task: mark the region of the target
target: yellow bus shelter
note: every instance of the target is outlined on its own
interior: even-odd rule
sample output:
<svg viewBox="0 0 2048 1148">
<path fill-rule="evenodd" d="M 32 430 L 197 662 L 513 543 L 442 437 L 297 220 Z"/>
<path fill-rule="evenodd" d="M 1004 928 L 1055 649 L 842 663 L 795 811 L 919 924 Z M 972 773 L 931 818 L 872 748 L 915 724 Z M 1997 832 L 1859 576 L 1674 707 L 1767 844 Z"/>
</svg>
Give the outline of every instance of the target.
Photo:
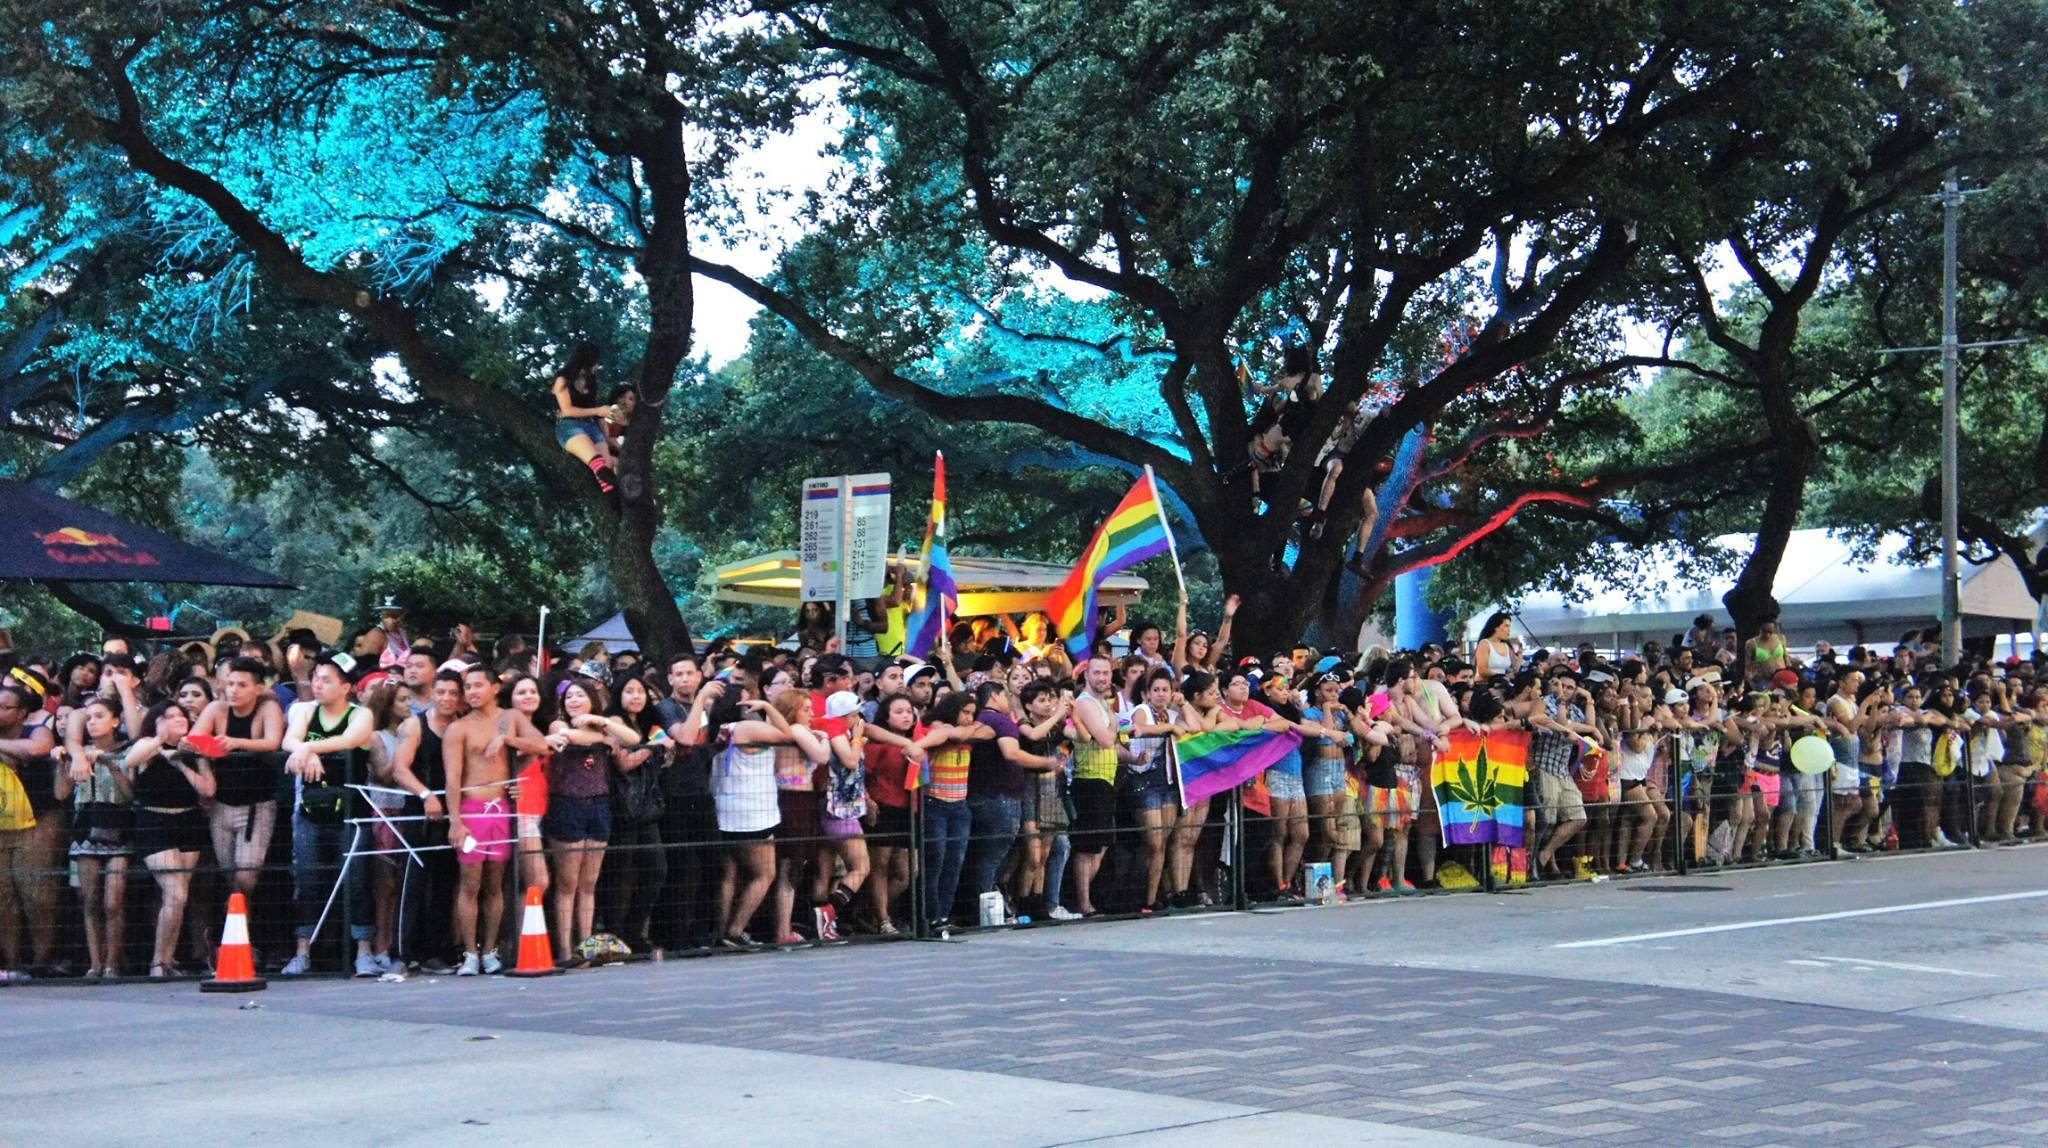
<svg viewBox="0 0 2048 1148">
<path fill-rule="evenodd" d="M 967 617 L 1025 613 L 1044 609 L 1046 598 L 1067 576 L 1071 566 L 1020 559 L 979 557 L 952 553 L 951 569 L 960 592 L 958 616 Z M 779 550 L 715 568 L 710 579 L 714 600 L 795 609 L 800 606 L 801 581 L 798 554 L 793 550 Z M 1113 576 L 1098 590 L 1098 604 L 1107 607 L 1135 605 L 1150 586 L 1143 578 L 1125 574 Z M 890 570 L 905 568 L 915 572 L 917 559 L 889 556 Z"/>
</svg>

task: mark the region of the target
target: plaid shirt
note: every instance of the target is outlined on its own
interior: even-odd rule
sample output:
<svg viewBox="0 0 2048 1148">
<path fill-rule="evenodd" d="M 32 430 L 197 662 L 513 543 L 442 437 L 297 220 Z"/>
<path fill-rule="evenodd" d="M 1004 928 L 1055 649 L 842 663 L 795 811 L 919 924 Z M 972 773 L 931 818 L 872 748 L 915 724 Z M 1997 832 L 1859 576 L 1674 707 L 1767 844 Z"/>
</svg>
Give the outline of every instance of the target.
<svg viewBox="0 0 2048 1148">
<path fill-rule="evenodd" d="M 1539 771 L 1562 777 L 1571 776 L 1577 741 L 1570 735 L 1539 729 L 1531 733 L 1529 752 L 1531 761 Z M 1584 723 L 1584 712 L 1575 704 L 1569 705 L 1561 716 L 1559 699 L 1553 696 L 1546 696 L 1543 700 L 1546 714 L 1553 719 Z"/>
</svg>

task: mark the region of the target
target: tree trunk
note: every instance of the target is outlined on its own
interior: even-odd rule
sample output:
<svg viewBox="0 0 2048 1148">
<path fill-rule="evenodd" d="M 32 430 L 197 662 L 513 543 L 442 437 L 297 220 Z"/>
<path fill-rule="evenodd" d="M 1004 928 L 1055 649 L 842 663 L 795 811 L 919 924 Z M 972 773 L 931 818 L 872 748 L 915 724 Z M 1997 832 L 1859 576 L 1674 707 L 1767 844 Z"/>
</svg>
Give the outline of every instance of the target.
<svg viewBox="0 0 2048 1148">
<path fill-rule="evenodd" d="M 642 354 L 638 388 L 641 399 L 619 457 L 620 514 L 608 550 L 610 572 L 624 609 L 626 623 L 644 652 L 659 659 L 696 652 L 675 599 L 653 559 L 654 538 L 660 524 L 659 499 L 652 476 L 654 448 L 677 370 L 689 348 L 694 306 L 687 223 L 691 178 L 687 163 L 681 106 L 670 100 L 658 127 L 637 139 L 635 149 L 643 164 L 653 219 L 638 266 L 648 289 L 649 328 Z"/>
<path fill-rule="evenodd" d="M 1754 545 L 1734 586 L 1722 596 L 1737 631 L 1738 647 L 1756 635 L 1762 623 L 1778 616 L 1780 605 L 1772 592 L 1779 568 L 1802 513 L 1806 485 L 1818 462 L 1819 448 L 1816 435 L 1794 401 L 1791 375 L 1790 336 L 1784 337 L 1784 349 L 1765 355 L 1757 374 L 1768 426 L 1776 440 L 1776 470 L 1772 479 Z"/>
</svg>

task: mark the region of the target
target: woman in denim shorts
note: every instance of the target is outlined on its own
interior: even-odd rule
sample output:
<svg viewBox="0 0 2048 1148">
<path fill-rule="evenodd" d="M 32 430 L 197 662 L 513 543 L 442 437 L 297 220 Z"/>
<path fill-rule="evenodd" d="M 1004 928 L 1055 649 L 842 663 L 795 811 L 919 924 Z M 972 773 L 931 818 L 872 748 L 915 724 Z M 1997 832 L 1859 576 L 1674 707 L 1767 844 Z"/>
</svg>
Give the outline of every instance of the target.
<svg viewBox="0 0 2048 1148">
<path fill-rule="evenodd" d="M 1141 846 L 1145 885 L 1140 914 L 1149 914 L 1166 908 L 1160 889 L 1168 843 L 1178 822 L 1178 804 L 1168 764 L 1169 742 L 1181 722 L 1179 707 L 1172 705 L 1178 692 L 1173 672 L 1163 668 L 1152 670 L 1144 685 L 1144 702 L 1133 711 L 1129 759 L 1123 772 L 1125 803 L 1142 829 Z"/>
</svg>

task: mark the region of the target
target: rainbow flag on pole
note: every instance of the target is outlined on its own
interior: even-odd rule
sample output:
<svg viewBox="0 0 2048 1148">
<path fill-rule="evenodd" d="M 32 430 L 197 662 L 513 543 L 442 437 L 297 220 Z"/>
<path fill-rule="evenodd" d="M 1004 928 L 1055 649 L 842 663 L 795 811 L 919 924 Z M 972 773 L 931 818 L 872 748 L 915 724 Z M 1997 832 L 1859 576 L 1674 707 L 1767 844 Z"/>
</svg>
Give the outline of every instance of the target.
<svg viewBox="0 0 2048 1148">
<path fill-rule="evenodd" d="M 1445 748 L 1432 760 L 1430 781 L 1439 809 L 1444 845 L 1497 844 L 1518 848 L 1524 845 L 1525 791 L 1529 783 L 1527 761 L 1529 735 L 1526 731 L 1489 730 L 1482 736 L 1464 728 L 1450 731 Z"/>
<path fill-rule="evenodd" d="M 945 541 L 945 474 L 942 452 L 936 452 L 934 485 L 929 518 L 921 554 L 921 566 L 924 573 L 915 606 L 905 625 L 905 652 L 915 658 L 927 658 L 938 643 L 958 603 L 958 589 L 950 569 L 949 555 Z"/>
<path fill-rule="evenodd" d="M 1161 502 L 1149 470 L 1140 477 L 1109 517 L 1100 526 L 1066 578 L 1047 598 L 1046 609 L 1057 635 L 1065 638 L 1076 656 L 1084 655 L 1095 640 L 1097 590 L 1105 579 L 1146 559 L 1169 552 L 1172 545 Z"/>
<path fill-rule="evenodd" d="M 1174 736 L 1173 749 L 1184 808 L 1252 779 L 1300 745 L 1300 735 L 1291 731 L 1233 730 Z"/>
</svg>

